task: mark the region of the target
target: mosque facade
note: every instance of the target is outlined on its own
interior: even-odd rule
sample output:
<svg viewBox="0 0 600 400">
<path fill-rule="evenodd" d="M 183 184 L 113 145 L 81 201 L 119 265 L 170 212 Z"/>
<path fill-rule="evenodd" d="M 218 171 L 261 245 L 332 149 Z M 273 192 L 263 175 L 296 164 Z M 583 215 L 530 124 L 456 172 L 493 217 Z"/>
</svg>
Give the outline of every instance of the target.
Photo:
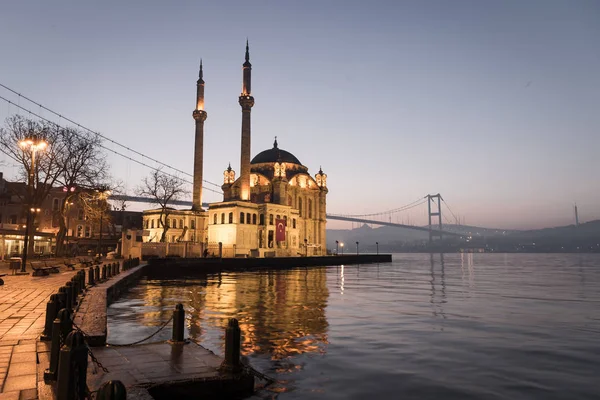
<svg viewBox="0 0 600 400">
<path fill-rule="evenodd" d="M 193 200 L 192 210 L 178 210 L 170 209 L 167 216 L 162 216 L 159 209 L 144 211 L 145 241 L 155 241 L 163 234 L 159 218 L 164 218 L 163 222 L 169 225 L 166 241 L 199 243 L 211 255 L 266 257 L 326 255 L 326 217 L 327 175 L 320 169 L 313 177 L 296 156 L 279 147 L 276 137 L 272 149 L 266 149 L 251 158 L 251 112 L 254 105 L 254 98 L 251 91 L 251 67 L 248 44 L 244 60 L 242 90 L 238 100 L 242 110 L 241 149 L 239 177 L 229 164 L 223 175 L 223 201 L 209 204 L 207 211 L 202 208 L 203 156 L 204 122 L 207 118 L 207 113 L 204 109 L 204 87 L 203 72 L 201 63 L 197 87 L 196 106 L 193 112 L 195 127 Z"/>
</svg>

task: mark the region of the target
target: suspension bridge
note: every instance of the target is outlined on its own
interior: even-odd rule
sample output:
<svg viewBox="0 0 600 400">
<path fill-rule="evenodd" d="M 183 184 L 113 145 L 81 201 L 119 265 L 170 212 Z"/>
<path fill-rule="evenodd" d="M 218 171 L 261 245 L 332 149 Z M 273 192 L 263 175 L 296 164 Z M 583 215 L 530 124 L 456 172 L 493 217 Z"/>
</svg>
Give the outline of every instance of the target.
<svg viewBox="0 0 600 400">
<path fill-rule="evenodd" d="M 429 194 L 403 206 L 384 211 L 366 214 L 344 214 L 326 213 L 327 220 L 334 220 L 384 226 L 389 226 L 428 232 L 430 242 L 436 237 L 440 239 L 444 236 L 460 237 L 464 235 L 454 232 L 443 230 L 443 218 L 447 223 L 451 223 L 442 210 L 443 204 L 455 221 L 459 220 L 440 194 L 437 194 Z M 107 143 L 98 146 L 104 150 L 142 166 L 169 176 L 177 178 L 188 184 L 193 184 L 190 180 L 180 176 L 194 177 L 190 173 L 176 168 L 120 143 L 65 116 L 0 83 L 0 88 L 6 90 L 10 95 L 18 97 L 16 102 L 0 94 L 0 99 L 17 110 L 54 125 L 59 128 L 66 128 L 60 124 L 68 123 L 82 130 L 97 136 Z M 419 226 L 395 222 L 392 222 L 392 217 L 400 213 L 418 207 L 423 207 L 426 203 L 428 218 L 428 226 Z M 147 203 L 154 203 L 153 199 L 144 197 L 127 195 L 111 195 L 112 200 Z M 203 189 L 216 193 L 221 195 L 220 185 L 203 179 Z M 191 207 L 192 201 L 174 200 L 169 203 L 176 206 Z M 42 112 L 54 116 L 57 121 L 43 116 Z M 21 103 L 32 105 L 40 111 L 33 111 L 32 106 L 26 106 Z M 208 203 L 203 203 L 203 207 L 208 207 Z M 120 150 L 109 147 L 110 144 Z M 158 166 L 150 165 L 150 162 L 154 164 Z M 168 173 L 165 169 L 172 171 Z M 4 153 L 10 157 L 9 153 Z"/>
</svg>

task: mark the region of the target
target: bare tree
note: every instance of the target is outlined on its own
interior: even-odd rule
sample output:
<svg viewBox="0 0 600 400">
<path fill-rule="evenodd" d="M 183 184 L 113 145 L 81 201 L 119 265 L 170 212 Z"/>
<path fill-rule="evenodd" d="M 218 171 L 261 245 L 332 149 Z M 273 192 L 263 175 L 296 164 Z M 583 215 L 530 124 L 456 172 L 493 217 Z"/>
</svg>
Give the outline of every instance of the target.
<svg viewBox="0 0 600 400">
<path fill-rule="evenodd" d="M 150 176 L 143 179 L 142 183 L 137 190 L 138 195 L 143 196 L 147 196 L 153 199 L 153 203 L 158 205 L 161 210 L 159 218 L 159 227 L 164 228 L 159 242 L 165 242 L 167 232 L 169 228 L 168 220 L 168 216 L 172 213 L 173 209 L 168 206 L 173 202 L 189 192 L 185 188 L 185 182 L 179 177 L 172 175 L 168 175 L 159 170 L 155 170 Z"/>
<path fill-rule="evenodd" d="M 68 234 L 66 224 L 67 205 L 74 202 L 82 193 L 86 199 L 88 192 L 103 192 L 109 190 L 110 185 L 105 183 L 110 180 L 105 154 L 101 149 L 101 140 L 99 136 L 70 128 L 66 128 L 61 131 L 61 140 L 64 144 L 63 151 L 58 157 L 58 162 L 62 167 L 56 181 L 66 189 L 64 198 L 58 211 L 59 217 L 59 230 L 57 234 L 57 243 L 56 252 L 59 256 L 64 254 L 64 240 Z"/>
<path fill-rule="evenodd" d="M 0 129 L 0 150 L 22 165 L 21 172 L 21 178 L 26 181 L 33 175 L 33 183 L 29 183 L 30 190 L 23 194 L 21 199 L 24 205 L 24 209 L 39 207 L 54 186 L 59 185 L 67 189 L 58 211 L 59 229 L 57 236 L 57 244 L 56 253 L 61 256 L 64 251 L 64 240 L 67 234 L 66 223 L 66 217 L 67 205 L 75 201 L 80 191 L 92 189 L 99 187 L 109 179 L 108 168 L 104 154 L 101 150 L 101 140 L 99 136 L 71 128 L 64 128 L 49 122 L 32 120 L 18 115 L 10 117 L 6 120 L 5 127 Z M 20 147 L 19 142 L 25 138 L 33 135 L 44 138 L 48 144 L 44 150 L 36 153 L 35 171 L 31 171 L 31 164 L 32 152 Z M 30 240 L 30 251 L 34 242 Z"/>
</svg>

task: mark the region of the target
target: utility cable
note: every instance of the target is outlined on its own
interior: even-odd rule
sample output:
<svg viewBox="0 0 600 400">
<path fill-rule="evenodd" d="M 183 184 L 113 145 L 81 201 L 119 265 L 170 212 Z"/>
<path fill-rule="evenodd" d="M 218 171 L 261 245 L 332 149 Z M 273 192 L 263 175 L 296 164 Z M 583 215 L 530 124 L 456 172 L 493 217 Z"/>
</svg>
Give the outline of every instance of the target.
<svg viewBox="0 0 600 400">
<path fill-rule="evenodd" d="M 57 116 L 75 125 L 80 128 L 100 137 L 107 141 L 141 156 L 159 164 L 183 174 L 193 177 L 193 174 L 183 171 L 137 151 L 125 145 L 119 143 L 98 132 L 92 130 L 44 106 L 1 83 L 0 86 L 9 91 L 24 99 Z M 219 187 L 221 186 L 207 180 L 202 180 L 207 183 Z M 26 110 L 18 105 L 16 106 L 26 111 Z M 38 116 L 40 118 L 46 119 L 42 117 Z"/>
</svg>

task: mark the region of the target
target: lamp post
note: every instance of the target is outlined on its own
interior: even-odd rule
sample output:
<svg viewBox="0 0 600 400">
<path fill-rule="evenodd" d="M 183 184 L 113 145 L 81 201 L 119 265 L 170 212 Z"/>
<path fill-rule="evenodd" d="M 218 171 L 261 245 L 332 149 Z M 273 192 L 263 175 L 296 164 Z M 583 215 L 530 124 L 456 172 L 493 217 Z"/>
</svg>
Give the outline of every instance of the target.
<svg viewBox="0 0 600 400">
<path fill-rule="evenodd" d="M 339 255 L 339 241 L 337 240 L 335 241 L 336 245 L 336 255 Z"/>
<path fill-rule="evenodd" d="M 97 254 L 101 257 L 102 234 L 103 222 L 103 214 L 106 208 L 106 199 L 111 195 L 111 191 L 104 187 L 100 189 L 96 189 L 97 195 L 98 206 L 100 215 L 99 218 L 99 232 L 98 245 Z"/>
<path fill-rule="evenodd" d="M 377 254 L 378 256 L 379 252 L 379 244 L 380 243 L 376 242 Z"/>
<path fill-rule="evenodd" d="M 341 243 L 340 244 L 342 251 L 342 256 L 344 253 L 344 243 L 343 242 Z"/>
<path fill-rule="evenodd" d="M 356 245 L 356 250 L 358 256 L 359 254 L 359 243 L 357 240 Z"/>
<path fill-rule="evenodd" d="M 22 261 L 21 272 L 26 272 L 26 265 L 28 252 L 30 228 L 31 222 L 32 212 L 37 209 L 32 208 L 34 191 L 35 165 L 35 156 L 37 151 L 43 150 L 49 145 L 44 139 L 36 137 L 38 135 L 32 135 L 25 138 L 19 142 L 19 145 L 23 151 L 31 151 L 31 164 L 28 176 L 28 187 L 29 207 L 27 207 L 26 230 L 25 229 L 24 245 Z"/>
</svg>

